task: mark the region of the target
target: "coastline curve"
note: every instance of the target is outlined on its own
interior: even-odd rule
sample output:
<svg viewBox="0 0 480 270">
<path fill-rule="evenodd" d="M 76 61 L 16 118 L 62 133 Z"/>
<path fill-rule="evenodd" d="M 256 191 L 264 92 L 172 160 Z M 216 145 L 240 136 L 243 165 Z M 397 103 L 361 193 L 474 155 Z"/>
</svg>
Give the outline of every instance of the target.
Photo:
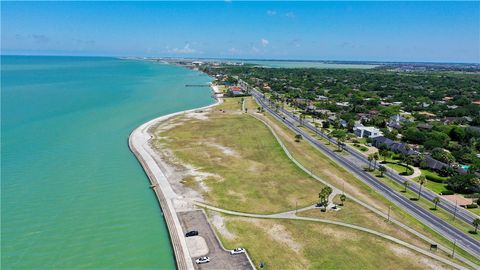
<svg viewBox="0 0 480 270">
<path fill-rule="evenodd" d="M 215 98 L 216 102 L 206 106 L 177 112 L 155 118 L 141 125 L 133 130 L 128 139 L 128 144 L 130 149 L 138 160 L 149 180 L 152 188 L 156 196 L 164 216 L 176 262 L 177 269 L 195 269 L 190 257 L 179 219 L 174 208 L 172 200 L 180 197 L 172 189 L 165 175 L 148 151 L 148 143 L 152 136 L 148 134 L 149 128 L 157 123 L 178 115 L 208 108 L 215 106 L 221 103 L 221 99 Z M 213 93 L 217 90 L 212 87 Z"/>
</svg>

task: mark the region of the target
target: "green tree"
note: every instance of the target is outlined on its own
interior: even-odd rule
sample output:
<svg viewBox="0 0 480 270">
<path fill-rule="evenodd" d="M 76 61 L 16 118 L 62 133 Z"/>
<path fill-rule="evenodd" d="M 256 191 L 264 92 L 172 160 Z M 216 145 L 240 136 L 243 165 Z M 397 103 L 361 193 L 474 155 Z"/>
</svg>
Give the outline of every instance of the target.
<svg viewBox="0 0 480 270">
<path fill-rule="evenodd" d="M 475 218 L 477 219 L 473 220 L 472 225 L 473 225 L 475 229 L 474 233 L 476 234 L 479 226 L 480 226 L 480 220 L 479 218 Z"/>
<path fill-rule="evenodd" d="M 402 192 L 406 193 L 407 191 L 407 189 L 410 184 L 409 180 L 405 180 L 403 183 L 404 187 L 404 191 Z"/>
<path fill-rule="evenodd" d="M 333 191 L 331 187 L 327 186 L 323 188 L 319 194 L 319 198 L 320 200 L 319 204 L 323 206 L 327 206 L 328 204 L 328 199 L 331 194 Z"/>
<path fill-rule="evenodd" d="M 380 165 L 378 169 L 380 173 L 380 177 L 383 177 L 383 175 L 387 170 L 385 166 L 381 165 Z"/>
<path fill-rule="evenodd" d="M 434 210 L 437 210 L 437 206 L 440 201 L 440 197 L 436 196 L 437 197 L 433 198 L 434 208 Z"/>
<path fill-rule="evenodd" d="M 347 198 L 345 194 L 341 194 L 343 195 L 340 195 L 340 198 L 342 206 L 343 206 L 345 201 L 346 201 L 346 197 Z"/>
<path fill-rule="evenodd" d="M 448 188 L 449 188 L 454 191 L 460 193 L 473 193 L 480 192 L 480 179 L 474 174 L 457 174 L 459 175 L 452 176 L 447 182 Z"/>
<path fill-rule="evenodd" d="M 295 136 L 295 140 L 296 142 L 300 142 L 302 138 L 302 135 L 300 134 L 296 134 Z"/>
<path fill-rule="evenodd" d="M 418 177 L 418 182 L 420 185 L 418 195 L 418 199 L 420 199 L 422 188 L 425 183 L 426 179 L 424 175 L 422 175 Z"/>
<path fill-rule="evenodd" d="M 374 163 L 374 167 L 373 169 L 375 170 L 377 166 L 377 161 L 379 160 L 379 156 L 378 152 L 375 152 L 373 155 Z"/>
<path fill-rule="evenodd" d="M 367 158 L 369 162 L 369 166 L 368 168 L 369 172 L 371 169 L 371 165 L 373 158 L 373 154 L 370 154 L 370 156 L 369 154 Z"/>
</svg>

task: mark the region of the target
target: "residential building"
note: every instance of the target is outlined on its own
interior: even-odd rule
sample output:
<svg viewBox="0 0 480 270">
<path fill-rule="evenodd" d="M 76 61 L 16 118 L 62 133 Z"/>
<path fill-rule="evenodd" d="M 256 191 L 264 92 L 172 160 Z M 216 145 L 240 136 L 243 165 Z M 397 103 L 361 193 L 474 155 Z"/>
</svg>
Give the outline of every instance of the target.
<svg viewBox="0 0 480 270">
<path fill-rule="evenodd" d="M 353 128 L 354 132 L 358 137 L 367 138 L 373 138 L 381 136 L 383 136 L 383 133 L 378 129 L 372 126 L 368 127 L 362 125 L 358 125 Z"/>
</svg>

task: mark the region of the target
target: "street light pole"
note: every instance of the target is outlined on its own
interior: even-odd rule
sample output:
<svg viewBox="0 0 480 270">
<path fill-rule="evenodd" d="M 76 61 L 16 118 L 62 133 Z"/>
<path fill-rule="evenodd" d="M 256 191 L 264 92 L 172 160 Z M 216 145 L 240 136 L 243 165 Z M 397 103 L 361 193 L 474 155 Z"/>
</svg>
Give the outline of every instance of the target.
<svg viewBox="0 0 480 270">
<path fill-rule="evenodd" d="M 456 199 L 455 209 L 454 207 L 454 213 L 453 220 L 454 222 L 456 218 L 457 206 L 457 201 Z"/>
<path fill-rule="evenodd" d="M 391 207 L 390 205 L 388 211 L 387 223 L 388 223 L 390 219 L 390 215 Z"/>
<path fill-rule="evenodd" d="M 454 257 L 455 253 L 456 243 L 457 239 L 455 237 L 454 244 L 452 252 L 452 259 Z"/>
</svg>

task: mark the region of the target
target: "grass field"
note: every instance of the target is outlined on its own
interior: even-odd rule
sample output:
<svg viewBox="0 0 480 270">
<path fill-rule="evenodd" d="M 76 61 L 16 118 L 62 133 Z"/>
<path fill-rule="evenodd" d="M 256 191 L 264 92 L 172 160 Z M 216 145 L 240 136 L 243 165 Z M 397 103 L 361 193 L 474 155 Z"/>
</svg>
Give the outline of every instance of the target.
<svg viewBox="0 0 480 270">
<path fill-rule="evenodd" d="M 323 185 L 298 168 L 286 155 L 267 127 L 261 122 L 247 114 L 240 113 L 238 99 L 227 99 L 226 102 L 207 115 L 207 119 L 201 120 L 194 118 L 173 119 L 173 121 L 183 121 L 183 125 L 178 125 L 162 132 L 155 132 L 157 138 L 154 144 L 159 147 L 166 142 L 176 157 L 184 163 L 194 165 L 200 172 L 212 174 L 202 181 L 207 190 L 196 187 L 212 205 L 219 206 L 223 208 L 237 211 L 255 213 L 272 213 L 290 210 L 295 208 L 296 204 L 301 207 L 313 204 L 318 200 L 318 192 L 322 189 Z M 218 110 L 233 110 L 225 113 Z"/>
<path fill-rule="evenodd" d="M 441 269 L 445 267 L 440 263 L 427 257 L 375 236 L 350 229 L 337 226 L 304 221 L 270 220 L 243 218 L 228 216 L 223 216 L 227 229 L 231 235 L 227 237 L 220 233 L 222 241 L 228 249 L 240 246 L 246 248 L 257 268 L 261 262 L 265 265 L 264 269 L 392 269 Z"/>
<path fill-rule="evenodd" d="M 435 239 L 440 243 L 451 248 L 454 244 L 449 241 L 402 210 L 394 205 L 377 193 L 364 183 L 309 144 L 305 142 L 299 143 L 294 142 L 294 133 L 266 112 L 263 117 L 274 129 L 294 157 L 303 165 L 315 174 L 339 188 L 343 189 L 348 193 L 365 202 L 386 213 L 391 205 L 391 215 L 408 226 L 422 233 Z M 480 259 L 474 257 L 462 250 L 457 249 L 460 254 L 479 264 L 480 264 Z M 246 103 L 252 106 L 257 106 L 254 101 L 250 101 Z M 325 139 L 317 138 L 324 143 L 328 144 Z M 311 136 L 316 136 L 307 130 L 306 130 Z"/>
<path fill-rule="evenodd" d="M 252 213 L 271 213 L 295 209 L 297 202 L 299 208 L 312 204 L 318 200 L 317 194 L 323 186 L 298 168 L 285 154 L 267 127 L 261 122 L 249 115 L 240 112 L 240 98 L 229 99 L 202 116 L 193 116 L 183 115 L 173 119 L 167 123 L 168 129 L 157 129 L 155 133 L 154 146 L 171 149 L 174 155 L 184 164 L 193 165 L 198 171 L 209 174 L 200 182 L 193 176 L 185 176 L 184 183 L 202 193 L 207 203 L 226 209 Z M 391 248 L 391 243 L 361 232 L 343 228 L 338 230 L 332 226 L 290 221 L 268 221 L 252 219 L 228 218 L 227 227 L 238 236 L 233 240 L 226 237 L 221 237 L 227 247 L 246 246 L 257 265 L 261 261 L 267 261 L 267 269 L 286 269 L 324 268 L 358 269 L 357 265 L 365 269 L 389 268 L 391 262 L 397 263 L 400 267 L 417 269 L 424 256 L 416 257 L 414 253 Z M 269 116 L 260 116 L 270 124 L 294 157 L 310 170 L 324 179 L 358 198 L 383 211 L 388 211 L 389 202 L 341 167 L 315 149 L 305 141 L 295 142 L 295 134 Z M 366 209 L 350 207 L 347 204 L 341 217 L 343 221 L 360 222 L 374 229 L 382 230 L 382 218 L 370 216 Z M 408 225 L 449 245 L 449 243 L 422 224 L 396 207 L 392 207 L 392 215 Z M 276 239 L 268 239 L 264 236 L 272 236 L 264 230 L 270 228 L 280 228 L 279 232 L 287 231 L 293 240 L 294 244 Z M 411 243 L 422 245 L 422 241 L 407 233 L 401 237 Z M 258 106 L 251 98 L 246 98 L 246 105 L 250 112 L 254 112 Z M 342 235 L 348 231 L 349 238 L 336 241 L 337 234 Z M 389 259 L 378 261 L 378 255 Z M 348 211 L 355 211 L 355 216 L 348 215 Z M 463 251 L 456 249 L 460 254 L 465 255 Z M 417 258 L 411 261 L 404 257 Z"/>
</svg>

